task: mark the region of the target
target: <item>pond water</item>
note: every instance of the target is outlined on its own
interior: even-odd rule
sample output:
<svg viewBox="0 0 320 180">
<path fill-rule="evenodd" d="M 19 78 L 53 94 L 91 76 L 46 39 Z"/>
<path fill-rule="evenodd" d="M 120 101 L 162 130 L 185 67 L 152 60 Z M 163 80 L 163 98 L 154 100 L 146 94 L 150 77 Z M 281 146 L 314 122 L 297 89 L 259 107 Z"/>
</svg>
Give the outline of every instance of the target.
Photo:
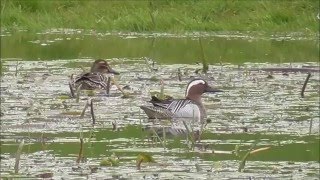
<svg viewBox="0 0 320 180">
<path fill-rule="evenodd" d="M 220 179 L 244 178 L 319 179 L 319 80 L 319 45 L 316 38 L 296 35 L 288 36 L 249 36 L 238 33 L 230 34 L 191 34 L 180 36 L 165 34 L 101 33 L 75 30 L 56 31 L 34 34 L 26 32 L 2 33 L 1 46 L 1 61 L 2 65 L 1 90 L 1 178 L 38 178 L 47 177 L 55 179 Z M 157 137 L 148 127 L 165 127 L 169 122 L 161 123 L 150 121 L 138 106 L 147 104 L 151 92 L 160 92 L 162 79 L 165 94 L 178 98 L 183 98 L 186 84 L 194 77 L 201 77 L 225 92 L 217 94 L 204 94 L 203 99 L 211 123 L 206 126 L 200 142 L 195 143 L 194 148 L 186 136 L 174 137 Z M 82 68 L 88 69 L 95 58 L 108 59 L 114 69 L 118 70 L 121 74 L 115 77 L 121 87 L 127 87 L 130 98 L 123 98 L 121 94 L 114 86 L 111 91 L 112 96 L 108 97 L 102 93 L 89 96 L 83 91 L 78 102 L 69 96 L 68 78 L 73 74 L 82 73 Z M 204 53 L 210 65 L 206 75 L 197 70 L 202 68 L 200 61 L 201 53 L 198 40 L 200 35 L 204 46 Z M 81 119 L 80 114 L 89 97 L 93 99 L 96 124 L 92 126 L 92 121 L 89 109 Z M 251 148 L 255 149 L 270 147 L 266 150 L 252 154 L 247 160 L 242 172 L 237 172 L 243 157 Z M 19 173 L 15 173 L 16 152 L 23 139 L 24 144 L 19 163 Z M 155 162 L 143 162 L 139 171 L 136 162 L 139 155 L 152 156 Z M 303 99 L 300 94 L 301 89 L 307 76 L 307 72 L 311 73 Z M 83 140 L 82 151 L 83 157 L 79 163 L 76 162 L 80 149 L 80 136 Z M 99 166 L 104 158 L 109 158 L 109 166 Z M 180 70 L 181 80 L 177 77 Z"/>
</svg>

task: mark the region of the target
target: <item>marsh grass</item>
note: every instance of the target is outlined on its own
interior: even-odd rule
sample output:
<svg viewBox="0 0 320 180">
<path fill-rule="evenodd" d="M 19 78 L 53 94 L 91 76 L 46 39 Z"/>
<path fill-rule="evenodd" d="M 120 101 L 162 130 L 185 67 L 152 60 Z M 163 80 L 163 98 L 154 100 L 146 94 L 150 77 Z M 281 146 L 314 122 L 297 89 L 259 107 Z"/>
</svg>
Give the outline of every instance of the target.
<svg viewBox="0 0 320 180">
<path fill-rule="evenodd" d="M 208 63 L 205 56 L 203 45 L 201 38 L 200 36 L 199 39 L 199 44 L 201 52 L 201 59 L 203 67 L 202 70 L 203 73 L 207 73 L 207 72 L 209 68 Z"/>
<path fill-rule="evenodd" d="M 253 31 L 276 32 L 284 32 L 289 31 L 310 33 L 317 33 L 319 28 L 317 16 L 319 12 L 319 1 L 315 0 L 269 1 L 251 1 L 233 0 L 199 1 L 189 0 L 183 1 L 177 0 L 167 1 L 133 1 L 129 0 L 119 1 L 76 1 L 66 0 L 62 1 L 22 0 L 17 0 L 13 1 L 2 1 L 1 14 L 1 27 L 5 29 L 14 30 L 23 28 L 30 30 L 40 30 L 52 28 L 65 28 L 88 29 L 115 31 L 125 31 L 144 32 L 149 31 L 166 32 L 205 31 Z"/>
</svg>

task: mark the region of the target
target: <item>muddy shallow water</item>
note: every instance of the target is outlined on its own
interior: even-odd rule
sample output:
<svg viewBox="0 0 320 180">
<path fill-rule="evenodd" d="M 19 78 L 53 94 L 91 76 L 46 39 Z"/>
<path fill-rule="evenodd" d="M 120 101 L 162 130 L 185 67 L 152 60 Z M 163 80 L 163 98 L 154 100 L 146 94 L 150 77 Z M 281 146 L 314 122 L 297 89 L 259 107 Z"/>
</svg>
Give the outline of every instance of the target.
<svg viewBox="0 0 320 180">
<path fill-rule="evenodd" d="M 83 91 L 78 104 L 75 99 L 69 97 L 68 77 L 89 68 L 92 58 L 85 58 L 48 61 L 31 60 L 25 61 L 23 57 L 17 59 L 10 57 L 2 57 L 3 70 L 1 80 L 1 177 L 27 177 L 31 179 L 45 177 L 57 179 L 216 179 L 246 178 L 318 179 L 319 175 L 319 64 L 314 62 L 294 63 L 244 63 L 237 65 L 226 63 L 212 63 L 207 74 L 197 74 L 196 71 L 201 68 L 201 64 L 173 64 L 153 63 L 154 59 L 141 57 L 135 58 L 110 58 L 111 65 L 122 74 L 115 77 L 120 86 L 127 86 L 126 92 L 130 94 L 130 98 L 123 98 L 120 92 L 113 86 L 110 98 L 101 92 L 89 97 Z M 193 77 L 203 77 L 211 84 L 222 89 L 224 93 L 214 94 L 204 94 L 203 99 L 209 117 L 213 121 L 206 126 L 201 142 L 197 142 L 194 149 L 190 148 L 190 141 L 184 136 L 178 138 L 166 137 L 164 144 L 152 135 L 144 126 L 155 126 L 138 107 L 146 104 L 150 97 L 150 92 L 160 92 L 162 79 L 165 93 L 177 98 L 183 98 L 186 84 Z M 299 68 L 312 69 L 311 76 L 306 88 L 305 97 L 301 98 L 300 91 L 307 76 L 307 72 L 276 71 L 266 68 Z M 89 109 L 81 119 L 80 115 L 88 97 L 93 98 L 96 123 L 93 127 Z M 250 155 L 242 172 L 237 171 L 242 158 L 254 144 L 254 149 L 266 147 L 271 149 Z M 18 175 L 14 173 L 15 157 L 19 143 L 23 140 L 25 142 L 21 156 Z M 155 162 L 143 162 L 139 171 L 135 162 L 140 153 L 149 153 Z M 102 159 L 116 155 L 119 162 L 112 166 L 100 166 Z M 80 137 L 83 137 L 83 158 L 80 163 L 76 162 L 80 148 Z M 178 69 L 180 69 L 182 81 L 178 78 Z"/>
</svg>

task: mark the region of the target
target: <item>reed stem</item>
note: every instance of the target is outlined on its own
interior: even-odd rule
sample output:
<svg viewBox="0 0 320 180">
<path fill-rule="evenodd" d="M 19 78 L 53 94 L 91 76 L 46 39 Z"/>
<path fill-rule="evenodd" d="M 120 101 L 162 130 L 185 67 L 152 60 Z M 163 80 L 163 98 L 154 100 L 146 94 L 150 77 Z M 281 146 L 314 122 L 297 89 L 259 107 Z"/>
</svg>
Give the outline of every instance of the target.
<svg viewBox="0 0 320 180">
<path fill-rule="evenodd" d="M 208 65 L 207 60 L 206 60 L 203 46 L 202 41 L 200 36 L 199 38 L 199 42 L 201 53 L 201 58 L 203 66 L 202 72 L 203 71 L 205 73 L 207 73 L 208 69 Z"/>
</svg>

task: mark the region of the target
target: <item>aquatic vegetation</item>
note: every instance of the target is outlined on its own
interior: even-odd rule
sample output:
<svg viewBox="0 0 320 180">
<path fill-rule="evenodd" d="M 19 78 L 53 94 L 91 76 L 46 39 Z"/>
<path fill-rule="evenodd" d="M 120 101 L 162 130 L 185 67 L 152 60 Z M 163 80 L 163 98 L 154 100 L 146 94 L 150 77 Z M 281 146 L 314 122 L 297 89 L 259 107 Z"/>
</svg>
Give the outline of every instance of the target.
<svg viewBox="0 0 320 180">
<path fill-rule="evenodd" d="M 262 148 L 261 148 L 253 150 L 250 149 L 243 157 L 239 165 L 238 171 L 241 172 L 242 172 L 245 166 L 245 164 L 250 155 L 263 151 L 270 149 L 270 147 L 264 147 Z"/>
<path fill-rule="evenodd" d="M 113 153 L 110 157 L 104 158 L 101 160 L 100 165 L 101 166 L 119 166 L 120 161 L 119 157 L 118 157 L 114 154 Z"/>
<path fill-rule="evenodd" d="M 123 75 L 116 81 L 125 91 L 129 91 L 130 98 L 121 98 L 122 92 L 113 93 L 115 88 L 110 90 L 112 96 L 96 93 L 88 97 L 80 96 L 78 102 L 68 96 L 67 76 L 73 73 L 78 73 L 79 69 L 64 67 L 68 62 L 78 60 L 70 59 L 49 61 L 45 58 L 31 61 L 18 61 L 4 58 L 3 66 L 7 71 L 3 73 L 1 85 L 1 123 L 1 178 L 61 178 L 75 179 L 85 177 L 89 179 L 142 179 L 154 179 L 158 178 L 169 179 L 181 178 L 186 179 L 239 178 L 283 179 L 295 177 L 300 178 L 317 178 L 319 174 L 318 162 L 319 158 L 318 84 L 319 80 L 318 62 L 264 63 L 248 63 L 238 64 L 214 61 L 209 62 L 211 54 L 205 51 L 209 67 L 207 73 L 193 74 L 202 64 L 188 64 L 188 61 L 180 61 L 186 64 L 168 64 L 167 58 L 155 57 L 147 66 L 145 59 L 135 54 L 131 56 L 140 58 L 113 58 Z M 187 133 L 175 137 L 166 130 L 171 126 L 171 121 L 162 122 L 157 120 L 149 121 L 138 107 L 150 99 L 150 93 L 157 92 L 159 97 L 168 98 L 165 94 L 169 94 L 176 98 L 182 97 L 185 84 L 190 78 L 199 77 L 205 78 L 216 86 L 224 89 L 225 93 L 214 95 L 207 95 L 203 97 L 208 116 L 207 122 L 198 130 L 187 123 Z M 13 174 L 17 144 L 23 141 L 26 143 L 21 151 L 18 174 Z M 306 79 L 306 71 L 310 73 L 304 98 L 300 97 L 301 86 Z M 146 38 L 135 38 L 138 47 L 141 39 L 149 46 L 151 42 Z M 190 43 L 189 38 L 175 37 L 175 40 Z M 193 49 L 198 49 L 198 37 L 194 37 Z M 225 40 L 227 46 L 243 40 Z M 203 38 L 204 46 L 210 45 L 211 38 Z M 153 75 L 165 83 L 155 82 L 150 79 Z M 18 46 L 16 46 L 18 56 L 23 56 Z M 281 47 L 275 39 L 271 44 Z M 251 146 L 258 138 L 259 142 L 255 147 Z M 92 108 L 89 113 L 96 118 L 91 119 L 87 108 Z M 314 59 L 302 55 L 300 59 Z M 93 61 L 89 58 L 80 61 L 87 62 Z M 94 99 L 93 103 L 87 102 L 90 97 Z M 180 68 L 181 82 L 177 75 Z M 162 42 L 161 37 L 157 37 L 157 42 Z M 303 54 L 309 54 L 308 50 L 303 50 Z M 192 57 L 194 61 L 199 55 L 197 50 L 197 56 Z M 271 73 L 273 78 L 265 78 Z M 88 95 L 83 90 L 81 95 Z M 51 35 L 46 34 L 45 36 L 50 39 Z M 215 42 L 220 38 L 214 37 Z M 118 57 L 115 53 L 110 56 Z M 244 59 L 251 59 L 247 55 Z M 289 52 L 295 53 L 292 48 Z M 185 54 L 194 52 L 190 50 Z M 112 35 L 106 39 L 112 39 Z M 50 49 L 51 45 L 45 47 Z M 298 46 L 303 47 L 303 43 Z"/>
<path fill-rule="evenodd" d="M 199 43 L 201 52 L 201 56 L 202 66 L 203 64 L 202 72 L 207 73 L 208 71 L 208 67 L 209 69 L 208 63 L 206 59 L 204 51 L 202 41 L 200 36 L 199 41 Z M 196 73 L 197 75 L 197 72 Z"/>
<path fill-rule="evenodd" d="M 141 166 L 142 162 L 147 163 L 154 163 L 155 161 L 151 154 L 145 153 L 141 153 L 137 156 L 136 165 L 138 170 L 142 169 L 141 168 Z"/>
</svg>

